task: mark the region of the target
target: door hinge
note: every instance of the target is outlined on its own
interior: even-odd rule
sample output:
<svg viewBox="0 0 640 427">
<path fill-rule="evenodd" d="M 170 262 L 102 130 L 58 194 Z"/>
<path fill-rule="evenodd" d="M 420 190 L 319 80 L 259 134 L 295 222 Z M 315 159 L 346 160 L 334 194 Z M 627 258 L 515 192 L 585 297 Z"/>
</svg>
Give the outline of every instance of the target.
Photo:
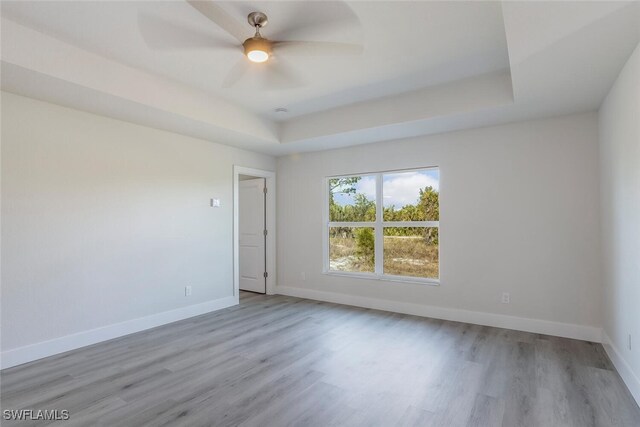
<svg viewBox="0 0 640 427">
<path fill-rule="evenodd" d="M 268 273 L 266 272 L 264 272 L 263 276 L 264 274 L 264 278 L 267 278 L 268 277 Z"/>
<path fill-rule="evenodd" d="M 267 236 L 268 232 L 266 229 L 263 231 L 264 236 Z"/>
</svg>

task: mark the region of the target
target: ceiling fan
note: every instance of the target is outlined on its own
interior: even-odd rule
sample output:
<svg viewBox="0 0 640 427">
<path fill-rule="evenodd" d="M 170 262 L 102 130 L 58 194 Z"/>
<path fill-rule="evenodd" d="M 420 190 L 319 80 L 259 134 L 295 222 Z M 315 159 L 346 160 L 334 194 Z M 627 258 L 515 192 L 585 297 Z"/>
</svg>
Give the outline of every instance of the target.
<svg viewBox="0 0 640 427">
<path fill-rule="evenodd" d="M 222 87 L 229 87 L 238 82 L 250 67 L 251 63 L 262 64 L 257 71 L 264 77 L 267 88 L 281 89 L 301 86 L 301 81 L 294 71 L 288 66 L 283 58 L 292 55 L 357 55 L 363 52 L 362 45 L 349 43 L 290 40 L 291 34 L 298 35 L 308 27 L 322 30 L 322 25 L 331 26 L 345 17 L 340 15 L 333 19 L 329 16 L 307 24 L 309 17 L 308 3 L 300 2 L 297 13 L 289 30 L 281 31 L 275 36 L 281 40 L 272 40 L 262 35 L 261 31 L 269 22 L 266 14 L 259 11 L 250 12 L 247 19 L 255 34 L 251 37 L 247 27 L 241 24 L 212 0 L 185 0 L 191 6 L 235 39 L 238 44 L 212 39 L 211 35 L 199 33 L 189 28 L 182 27 L 173 23 L 160 21 L 156 18 L 139 16 L 138 22 L 144 39 L 149 47 L 163 49 L 179 49 L 192 47 L 233 48 L 245 55 L 231 70 L 223 82 Z M 359 24 L 352 11 L 347 23 L 353 25 L 355 20 Z M 341 11 L 348 10 L 348 6 L 342 5 Z"/>
</svg>

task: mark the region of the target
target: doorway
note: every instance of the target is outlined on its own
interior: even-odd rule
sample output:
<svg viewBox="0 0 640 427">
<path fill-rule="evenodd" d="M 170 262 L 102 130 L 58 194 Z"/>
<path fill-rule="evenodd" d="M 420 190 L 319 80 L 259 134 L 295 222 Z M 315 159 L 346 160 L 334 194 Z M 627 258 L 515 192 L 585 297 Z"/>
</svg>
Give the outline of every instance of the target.
<svg viewBox="0 0 640 427">
<path fill-rule="evenodd" d="M 234 296 L 239 300 L 240 290 L 248 291 L 262 294 L 274 294 L 276 273 L 275 250 L 276 225 L 275 216 L 275 197 L 276 177 L 275 172 L 237 166 L 233 167 L 234 188 L 234 285 Z"/>
<path fill-rule="evenodd" d="M 267 267 L 266 262 L 266 240 L 268 232 L 266 222 L 266 197 L 267 191 L 265 178 L 243 175 L 239 175 L 239 213 L 238 217 L 239 223 L 239 290 L 266 294 Z"/>
</svg>

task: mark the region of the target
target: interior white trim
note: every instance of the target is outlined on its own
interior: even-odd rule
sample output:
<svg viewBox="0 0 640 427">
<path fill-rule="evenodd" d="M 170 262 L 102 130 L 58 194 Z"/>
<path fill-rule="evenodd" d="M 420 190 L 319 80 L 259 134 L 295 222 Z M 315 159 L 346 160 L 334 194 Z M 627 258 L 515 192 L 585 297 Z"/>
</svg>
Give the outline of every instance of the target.
<svg viewBox="0 0 640 427">
<path fill-rule="evenodd" d="M 307 289 L 282 286 L 278 286 L 275 291 L 278 294 L 374 309 L 426 317 L 522 331 L 601 343 L 602 337 L 602 330 L 596 327 L 579 325 L 511 316 L 506 315 L 452 308 L 440 307 L 404 302 L 384 300 L 380 299 Z"/>
<path fill-rule="evenodd" d="M 268 277 L 266 283 L 266 293 L 270 295 L 275 294 L 276 276 L 276 172 L 234 165 L 233 170 L 233 262 L 234 294 L 235 298 L 239 299 L 239 176 L 242 175 L 265 178 L 267 190 L 266 204 L 267 226 L 266 252 Z"/>
<path fill-rule="evenodd" d="M 616 347 L 605 331 L 603 329 L 602 334 L 602 342 L 604 349 L 632 395 L 636 402 L 640 405 L 640 379 L 635 374 L 629 365 L 621 355 L 620 351 Z"/>
<path fill-rule="evenodd" d="M 192 317 L 229 307 L 238 304 L 238 297 L 231 296 L 155 314 L 77 333 L 5 351 L 0 354 L 0 367 L 4 369 L 46 357 L 98 343 Z"/>
</svg>

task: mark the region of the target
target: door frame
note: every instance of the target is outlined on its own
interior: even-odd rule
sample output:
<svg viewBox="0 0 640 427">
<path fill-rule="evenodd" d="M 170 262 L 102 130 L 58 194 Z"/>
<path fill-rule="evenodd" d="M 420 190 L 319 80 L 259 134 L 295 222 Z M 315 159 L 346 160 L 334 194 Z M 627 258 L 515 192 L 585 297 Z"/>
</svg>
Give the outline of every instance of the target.
<svg viewBox="0 0 640 427">
<path fill-rule="evenodd" d="M 276 277 L 276 173 L 273 171 L 264 170 L 234 165 L 233 168 L 233 282 L 234 286 L 233 295 L 239 303 L 239 181 L 239 175 L 246 175 L 258 178 L 265 178 L 266 186 L 268 190 L 266 196 L 266 221 L 267 233 L 265 246 L 266 254 L 266 265 L 268 276 L 266 280 L 266 294 L 271 295 L 275 294 Z"/>
</svg>

